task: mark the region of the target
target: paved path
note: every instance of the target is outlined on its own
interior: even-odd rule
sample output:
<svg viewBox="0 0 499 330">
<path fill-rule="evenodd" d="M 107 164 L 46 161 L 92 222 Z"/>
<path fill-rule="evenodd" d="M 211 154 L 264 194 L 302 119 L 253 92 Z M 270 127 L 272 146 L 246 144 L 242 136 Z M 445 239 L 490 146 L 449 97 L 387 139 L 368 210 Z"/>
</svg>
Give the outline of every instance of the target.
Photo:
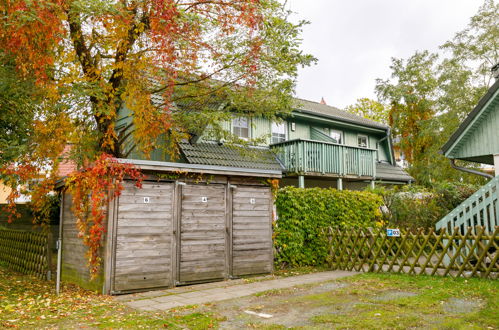
<svg viewBox="0 0 499 330">
<path fill-rule="evenodd" d="M 356 272 L 340 271 L 328 271 L 322 272 L 274 279 L 270 276 L 258 278 L 256 282 L 246 283 L 241 279 L 187 286 L 179 287 L 171 289 L 118 296 L 115 299 L 124 303 L 131 307 L 141 310 L 148 311 L 167 310 L 176 307 L 209 303 L 251 295 L 260 292 L 268 291 L 266 290 L 289 288 L 298 285 L 324 282 L 357 274 Z"/>
</svg>

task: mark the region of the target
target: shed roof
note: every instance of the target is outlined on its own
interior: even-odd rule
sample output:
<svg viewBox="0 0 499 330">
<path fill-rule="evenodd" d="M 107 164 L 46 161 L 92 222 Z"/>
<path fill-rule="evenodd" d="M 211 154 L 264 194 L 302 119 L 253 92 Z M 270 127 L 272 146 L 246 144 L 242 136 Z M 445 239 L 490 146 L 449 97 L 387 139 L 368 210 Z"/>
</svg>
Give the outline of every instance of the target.
<svg viewBox="0 0 499 330">
<path fill-rule="evenodd" d="M 491 110 L 490 104 L 499 102 L 499 79 L 498 79 L 481 99 L 472 111 L 468 115 L 458 128 L 441 149 L 441 151 L 446 157 L 450 156 L 454 149 L 458 148 L 460 143 L 466 139 L 467 135 L 473 134 L 473 128 L 479 125 L 481 118 L 488 114 L 486 110 Z"/>
<path fill-rule="evenodd" d="M 384 181 L 393 181 L 406 183 L 415 181 L 415 179 L 406 172 L 399 166 L 394 166 L 388 163 L 378 162 L 376 165 L 376 179 Z"/>
<path fill-rule="evenodd" d="M 282 167 L 273 153 L 268 149 L 248 147 L 231 147 L 224 145 L 220 145 L 216 143 L 198 143 L 192 144 L 185 142 L 179 144 L 182 153 L 190 164 L 198 164 L 235 167 L 242 168 L 248 168 L 264 170 L 282 171 Z"/>
<path fill-rule="evenodd" d="M 294 106 L 298 112 L 304 112 L 325 117 L 336 120 L 352 123 L 359 125 L 382 129 L 385 130 L 389 128 L 387 125 L 368 119 L 328 105 L 303 99 L 295 98 Z"/>
</svg>

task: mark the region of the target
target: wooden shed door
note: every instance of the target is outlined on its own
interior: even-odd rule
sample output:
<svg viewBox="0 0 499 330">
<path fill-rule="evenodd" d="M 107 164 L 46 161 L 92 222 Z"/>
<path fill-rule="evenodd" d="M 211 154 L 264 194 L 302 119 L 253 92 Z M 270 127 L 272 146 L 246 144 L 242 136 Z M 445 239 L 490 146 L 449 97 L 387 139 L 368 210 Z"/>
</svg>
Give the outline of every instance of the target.
<svg viewBox="0 0 499 330">
<path fill-rule="evenodd" d="M 267 273 L 272 271 L 273 260 L 271 216 L 272 208 L 271 203 L 272 199 L 270 187 L 237 186 L 232 192 L 232 275 L 238 276 L 239 275 Z"/>
<path fill-rule="evenodd" d="M 132 183 L 126 183 L 124 189 L 118 199 L 116 231 L 116 247 L 113 290 L 117 292 L 158 287 L 172 286 L 172 249 L 173 235 L 172 224 L 173 218 L 172 214 L 173 208 L 172 204 L 174 185 L 170 183 L 143 183 L 143 189 L 136 188 Z"/>
<path fill-rule="evenodd" d="M 179 279 L 181 283 L 225 278 L 227 274 L 226 249 L 227 240 L 226 227 L 226 186 L 215 185 L 182 185 L 181 198 L 180 227 L 179 244 L 180 248 L 179 255 Z"/>
</svg>

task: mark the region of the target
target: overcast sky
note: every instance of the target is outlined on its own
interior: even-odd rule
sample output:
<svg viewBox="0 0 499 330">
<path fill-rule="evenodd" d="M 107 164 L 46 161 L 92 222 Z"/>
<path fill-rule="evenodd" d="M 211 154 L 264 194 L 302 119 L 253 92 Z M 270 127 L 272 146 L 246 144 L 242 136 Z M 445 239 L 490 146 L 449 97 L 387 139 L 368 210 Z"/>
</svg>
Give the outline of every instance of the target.
<svg viewBox="0 0 499 330">
<path fill-rule="evenodd" d="M 303 19 L 312 22 L 303 29 L 303 50 L 319 59 L 317 65 L 300 70 L 296 92 L 298 97 L 319 102 L 322 96 L 328 104 L 341 108 L 354 103 L 358 98 L 365 97 L 375 98 L 374 87 L 376 78 L 389 79 L 391 58 L 407 58 L 417 50 L 427 49 L 435 52 L 439 45 L 452 38 L 455 33 L 464 29 L 483 2 L 480 0 L 288 0 L 287 5 L 294 13 L 292 20 Z"/>
</svg>

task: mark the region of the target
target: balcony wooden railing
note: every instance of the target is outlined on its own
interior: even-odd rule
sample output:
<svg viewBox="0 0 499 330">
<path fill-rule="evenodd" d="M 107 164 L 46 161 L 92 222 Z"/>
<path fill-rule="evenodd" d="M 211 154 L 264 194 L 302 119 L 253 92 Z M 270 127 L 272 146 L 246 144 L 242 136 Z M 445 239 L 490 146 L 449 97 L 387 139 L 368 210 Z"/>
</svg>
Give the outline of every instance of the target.
<svg viewBox="0 0 499 330">
<path fill-rule="evenodd" d="M 496 176 L 448 214 L 436 223 L 436 229 L 443 229 L 450 232 L 454 229 L 458 229 L 461 235 L 464 235 L 472 229 L 474 234 L 476 226 L 481 226 L 483 233 L 488 234 L 495 232 L 499 229 L 499 176 Z M 467 239 L 467 244 L 460 246 L 456 245 L 455 242 L 451 242 L 449 251 L 456 253 L 462 250 L 468 255 L 476 257 L 484 251 L 487 252 L 491 247 L 491 251 L 495 251 L 498 247 L 498 241 L 489 242 L 489 248 L 484 248 L 484 244 L 479 245 L 471 244 L 473 242 Z M 454 260 L 445 257 L 443 263 L 448 264 Z M 457 261 L 465 263 L 468 259 L 463 260 L 460 255 Z M 499 262 L 497 252 L 493 263 Z M 444 240 L 443 243 L 448 244 L 448 240 Z"/>
<path fill-rule="evenodd" d="M 376 157 L 376 150 L 372 149 L 353 147 L 327 142 L 297 139 L 274 144 L 269 147 L 276 149 L 278 157 L 284 166 L 287 172 L 293 172 L 303 174 L 310 174 L 314 173 L 327 174 L 334 174 L 340 176 L 344 176 L 349 175 L 367 177 L 375 177 L 376 171 L 375 163 Z"/>
</svg>

